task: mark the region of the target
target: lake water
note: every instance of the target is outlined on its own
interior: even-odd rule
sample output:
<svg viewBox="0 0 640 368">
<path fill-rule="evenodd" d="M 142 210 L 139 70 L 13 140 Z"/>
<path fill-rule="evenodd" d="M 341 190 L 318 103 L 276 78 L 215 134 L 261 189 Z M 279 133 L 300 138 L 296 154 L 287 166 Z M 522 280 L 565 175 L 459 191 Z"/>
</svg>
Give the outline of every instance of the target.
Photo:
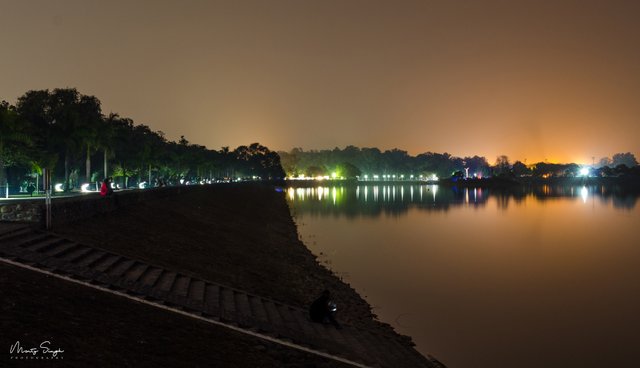
<svg viewBox="0 0 640 368">
<path fill-rule="evenodd" d="M 302 238 L 321 261 L 352 285 L 374 308 L 374 313 L 401 333 L 412 336 L 420 352 L 433 355 L 451 368 L 518 367 L 640 367 L 640 212 L 637 195 L 623 195 L 618 191 L 598 186 L 544 186 L 506 191 L 483 189 L 454 189 L 428 185 L 361 185 L 287 189 L 287 195 Z"/>
</svg>

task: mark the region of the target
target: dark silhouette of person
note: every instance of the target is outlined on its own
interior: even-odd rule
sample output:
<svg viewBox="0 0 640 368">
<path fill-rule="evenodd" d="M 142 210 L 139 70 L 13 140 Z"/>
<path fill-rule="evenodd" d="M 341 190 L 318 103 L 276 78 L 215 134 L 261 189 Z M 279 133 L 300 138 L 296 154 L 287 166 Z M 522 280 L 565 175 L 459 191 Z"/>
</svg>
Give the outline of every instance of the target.
<svg viewBox="0 0 640 368">
<path fill-rule="evenodd" d="M 31 197 L 33 194 L 36 189 L 36 188 L 33 182 L 29 182 L 29 183 L 27 187 L 27 191 Z"/>
<path fill-rule="evenodd" d="M 311 305 L 309 311 L 311 320 L 315 322 L 325 324 L 330 323 L 336 327 L 336 329 L 342 329 L 341 325 L 336 321 L 335 316 L 337 309 L 336 305 L 331 299 L 330 291 L 326 290 L 322 292 L 321 296 L 314 301 Z"/>
</svg>

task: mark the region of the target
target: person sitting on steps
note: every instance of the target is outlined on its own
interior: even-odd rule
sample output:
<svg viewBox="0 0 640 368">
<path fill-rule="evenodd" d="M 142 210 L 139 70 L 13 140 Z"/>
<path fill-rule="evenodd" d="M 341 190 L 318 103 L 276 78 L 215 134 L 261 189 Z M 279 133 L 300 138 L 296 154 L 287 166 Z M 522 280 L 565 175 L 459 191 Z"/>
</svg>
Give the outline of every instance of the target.
<svg viewBox="0 0 640 368">
<path fill-rule="evenodd" d="M 331 296 L 329 290 L 325 290 L 318 299 L 315 300 L 311 305 L 309 311 L 311 320 L 315 322 L 325 324 L 330 323 L 334 325 L 336 329 L 342 329 L 341 325 L 336 321 L 335 316 L 337 309 L 336 304 L 331 300 Z"/>
</svg>

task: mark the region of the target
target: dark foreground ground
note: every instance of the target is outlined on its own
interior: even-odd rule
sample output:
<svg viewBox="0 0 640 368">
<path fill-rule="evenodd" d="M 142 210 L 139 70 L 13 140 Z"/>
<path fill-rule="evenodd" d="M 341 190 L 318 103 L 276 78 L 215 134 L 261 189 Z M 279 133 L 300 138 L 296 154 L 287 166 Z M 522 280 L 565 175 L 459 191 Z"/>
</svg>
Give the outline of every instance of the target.
<svg viewBox="0 0 640 368">
<path fill-rule="evenodd" d="M 206 323 L 30 271 L 0 263 L 0 288 L 1 292 L 0 317 L 0 367 L 292 367 L 344 367 L 343 365 Z M 51 341 L 50 348 L 64 350 L 56 360 L 10 360 L 9 349 L 17 340 L 26 348 L 37 347 L 44 341 Z"/>
<path fill-rule="evenodd" d="M 218 186 L 196 189 L 180 195 L 123 208 L 113 213 L 56 228 L 55 232 L 75 241 L 104 248 L 119 253 L 275 299 L 293 305 L 306 306 L 324 289 L 331 290 L 340 308 L 340 321 L 361 326 L 386 330 L 391 328 L 374 320 L 369 306 L 355 291 L 324 268 L 298 239 L 297 231 L 283 194 L 268 186 Z M 184 317 L 9 266 L 1 265 L 0 270 L 1 315 L 0 350 L 7 354 L 10 345 L 18 341 L 35 346 L 46 339 L 65 350 L 64 366 L 139 366 L 306 367 L 341 366 L 335 363 L 297 352 Z M 21 360 L 16 366 L 27 364 Z"/>
</svg>

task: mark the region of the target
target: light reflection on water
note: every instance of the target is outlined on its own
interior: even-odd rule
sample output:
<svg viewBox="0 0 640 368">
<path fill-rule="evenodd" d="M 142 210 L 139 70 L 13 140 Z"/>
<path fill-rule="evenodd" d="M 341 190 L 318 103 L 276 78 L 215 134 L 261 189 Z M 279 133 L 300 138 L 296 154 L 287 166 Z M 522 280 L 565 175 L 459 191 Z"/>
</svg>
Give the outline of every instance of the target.
<svg viewBox="0 0 640 368">
<path fill-rule="evenodd" d="M 537 187 L 528 187 L 504 189 L 470 188 L 441 188 L 437 185 L 360 185 L 356 186 L 325 186 L 298 188 L 291 187 L 287 189 L 288 200 L 295 204 L 298 211 L 314 212 L 319 215 L 376 216 L 385 213 L 401 214 L 413 207 L 425 210 L 448 210 L 452 207 L 461 206 L 484 206 L 490 198 L 496 198 L 500 207 L 506 210 L 510 204 L 522 203 L 528 198 L 534 198 L 541 202 L 560 199 L 571 200 L 580 200 L 585 204 L 590 201 L 597 201 L 601 204 L 612 204 L 615 208 L 632 210 L 636 205 L 639 195 L 619 192 L 604 186 L 555 186 L 544 185 Z"/>
<path fill-rule="evenodd" d="M 423 193 L 429 193 L 434 202 L 435 202 L 438 185 L 415 185 L 407 186 L 383 185 L 381 186 L 375 185 L 373 186 L 355 186 L 355 198 L 366 202 L 370 200 L 376 201 L 403 201 L 407 200 L 411 202 L 424 200 Z M 287 193 L 290 200 L 316 200 L 331 199 L 334 205 L 338 203 L 340 198 L 345 194 L 345 186 L 336 187 L 320 186 L 318 187 L 295 188 L 291 187 L 287 189 Z M 475 187 L 472 191 L 475 201 L 478 191 Z M 405 190 L 408 191 L 409 196 L 405 199 Z M 480 189 L 480 195 L 483 189 Z"/>
<path fill-rule="evenodd" d="M 412 336 L 421 352 L 433 354 L 451 367 L 539 367 L 542 360 L 545 367 L 633 367 L 628 362 L 637 356 L 640 301 L 640 249 L 636 234 L 640 216 L 636 195 L 603 186 L 547 186 L 505 189 L 469 188 L 457 189 L 432 185 L 362 185 L 337 187 L 287 188 L 287 197 L 305 244 L 339 275 L 348 275 L 346 280 L 374 306 L 374 312 L 400 332 Z"/>
</svg>

